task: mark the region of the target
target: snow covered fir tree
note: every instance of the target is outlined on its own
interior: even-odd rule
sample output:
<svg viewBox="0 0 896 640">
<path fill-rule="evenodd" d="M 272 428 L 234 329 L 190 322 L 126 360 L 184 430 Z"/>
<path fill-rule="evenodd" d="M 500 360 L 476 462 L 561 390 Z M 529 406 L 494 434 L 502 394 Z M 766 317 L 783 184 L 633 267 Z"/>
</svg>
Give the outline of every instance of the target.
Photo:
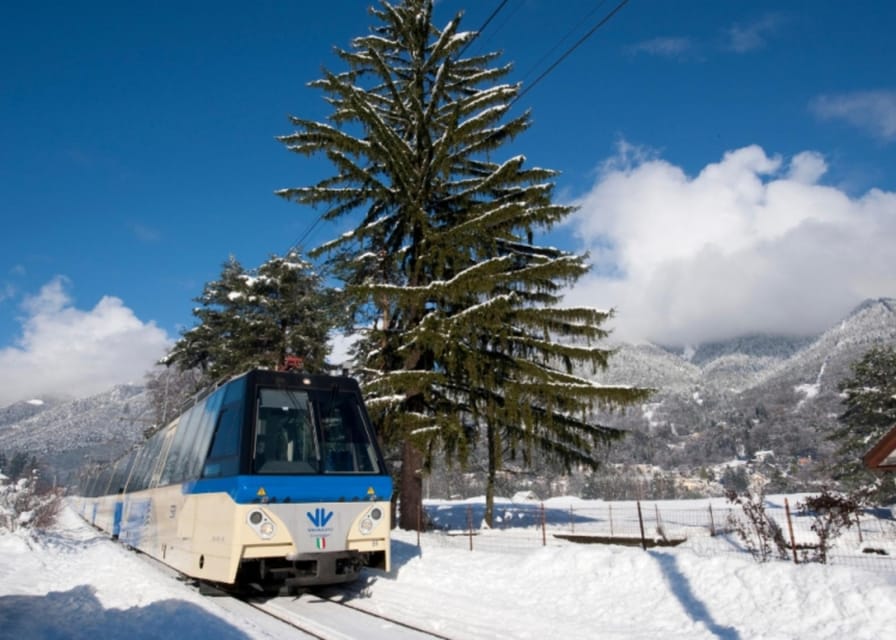
<svg viewBox="0 0 896 640">
<path fill-rule="evenodd" d="M 839 388 L 844 398 L 845 411 L 838 417 L 839 426 L 828 435 L 838 446 L 831 461 L 832 477 L 848 488 L 854 489 L 868 485 L 868 473 L 862 463 L 862 456 L 896 424 L 896 347 L 891 345 L 872 348 L 852 366 L 852 376 L 841 381 Z M 874 488 L 877 501 L 884 503 L 896 501 L 896 478 L 891 474 L 881 479 Z"/>
<path fill-rule="evenodd" d="M 325 370 L 328 352 L 327 337 L 340 315 L 337 292 L 325 286 L 322 278 L 296 249 L 282 257 L 273 255 L 253 272 L 249 272 L 232 256 L 223 266 L 220 279 L 206 284 L 193 312 L 198 321 L 196 326 L 184 332 L 165 359 L 165 364 L 174 365 L 181 371 L 201 370 L 200 384 L 212 382 L 254 367 L 276 368 L 288 354 L 300 354 L 304 359 L 304 367 L 310 371 Z"/>
<path fill-rule="evenodd" d="M 280 196 L 319 210 L 305 215 L 351 222 L 353 230 L 315 248 L 308 255 L 321 258 L 344 283 L 351 314 L 362 336 L 355 354 L 356 372 L 362 380 L 372 415 L 388 447 L 401 451 L 400 527 L 412 530 L 422 523 L 421 478 L 436 456 L 463 463 L 474 445 L 488 447 L 488 521 L 495 476 L 507 458 L 547 457 L 563 465 L 596 467 L 603 447 L 622 434 L 596 420 L 597 411 L 644 400 L 649 391 L 626 386 L 601 386 L 574 373 L 575 367 L 606 368 L 611 351 L 598 345 L 607 333 L 601 328 L 611 312 L 561 306 L 562 287 L 575 281 L 588 270 L 585 257 L 537 245 L 534 238 L 564 219 L 573 209 L 553 202 L 553 170 L 531 167 L 520 154 L 497 160 L 503 148 L 531 125 L 530 113 L 510 114 L 521 85 L 503 82 L 511 65 L 497 65 L 498 53 L 465 55 L 477 33 L 460 29 L 460 13 L 441 28 L 432 23 L 433 0 L 408 0 L 397 3 L 382 2 L 371 12 L 376 22 L 369 35 L 353 39 L 350 49 L 336 51 L 345 71 L 327 72 L 310 86 L 321 90 L 332 109 L 328 123 L 293 117 L 294 132 L 279 138 L 287 149 L 303 155 L 324 154 L 336 171 L 313 185 L 281 189 Z"/>
</svg>

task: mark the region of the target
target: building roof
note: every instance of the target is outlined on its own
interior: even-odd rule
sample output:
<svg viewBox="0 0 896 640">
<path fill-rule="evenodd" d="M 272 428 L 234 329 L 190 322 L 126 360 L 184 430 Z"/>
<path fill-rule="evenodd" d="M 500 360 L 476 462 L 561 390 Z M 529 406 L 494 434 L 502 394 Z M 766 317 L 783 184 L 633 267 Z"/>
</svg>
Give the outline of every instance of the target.
<svg viewBox="0 0 896 640">
<path fill-rule="evenodd" d="M 871 471 L 879 473 L 896 473 L 896 424 L 863 456 L 863 462 Z"/>
</svg>

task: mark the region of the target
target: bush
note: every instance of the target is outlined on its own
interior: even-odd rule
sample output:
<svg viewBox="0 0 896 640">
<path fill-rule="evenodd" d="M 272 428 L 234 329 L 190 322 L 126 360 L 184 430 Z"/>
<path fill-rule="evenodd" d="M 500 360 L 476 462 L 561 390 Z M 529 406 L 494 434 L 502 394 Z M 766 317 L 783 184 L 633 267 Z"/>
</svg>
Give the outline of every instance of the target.
<svg viewBox="0 0 896 640">
<path fill-rule="evenodd" d="M 0 531 L 4 530 L 12 532 L 20 528 L 33 529 L 46 529 L 53 525 L 62 506 L 62 491 L 57 489 L 38 490 L 38 475 L 36 471 L 13 482 L 9 481 L 0 473 Z"/>
<path fill-rule="evenodd" d="M 725 494 L 729 501 L 742 507 L 743 516 L 737 516 L 732 512 L 728 518 L 728 526 L 734 531 L 757 562 L 767 562 L 775 552 L 780 559 L 787 559 L 788 546 L 781 527 L 765 510 L 765 496 L 762 487 L 754 487 L 753 491 L 745 491 L 742 496 L 730 490 Z"/>
<path fill-rule="evenodd" d="M 818 544 L 813 554 L 803 553 L 803 561 L 812 561 L 826 564 L 829 551 L 833 542 L 842 532 L 857 523 L 862 508 L 863 494 L 846 495 L 832 492 L 825 488 L 820 495 L 809 497 L 803 502 L 798 504 L 798 508 L 802 513 L 813 517 L 811 528 L 818 538 Z"/>
</svg>

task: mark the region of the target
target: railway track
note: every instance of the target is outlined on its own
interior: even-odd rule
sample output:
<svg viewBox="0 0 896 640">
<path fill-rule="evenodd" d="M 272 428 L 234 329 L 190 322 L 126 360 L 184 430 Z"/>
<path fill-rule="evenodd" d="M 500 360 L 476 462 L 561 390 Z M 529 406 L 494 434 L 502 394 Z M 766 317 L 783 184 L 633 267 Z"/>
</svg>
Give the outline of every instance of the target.
<svg viewBox="0 0 896 640">
<path fill-rule="evenodd" d="M 454 640 L 436 632 L 371 612 L 339 600 L 346 594 L 335 590 L 319 593 L 304 593 L 299 596 L 278 597 L 267 599 L 231 599 L 230 605 L 223 607 L 235 612 L 232 605 L 237 602 L 273 618 L 308 637 L 323 640 L 354 640 L 360 638 L 367 640 L 383 639 L 396 640 Z"/>
<path fill-rule="evenodd" d="M 352 604 L 352 600 L 363 598 L 363 580 L 333 587 L 326 587 L 296 595 L 265 598 L 232 595 L 215 589 L 205 590 L 203 586 L 150 556 L 134 549 L 136 557 L 173 579 L 191 586 L 201 593 L 214 594 L 209 600 L 227 611 L 244 619 L 253 618 L 254 624 L 260 631 L 277 638 L 293 637 L 326 640 L 452 640 L 456 639 L 409 623 L 382 615 Z M 249 612 L 254 612 L 267 618 L 260 620 Z"/>
</svg>

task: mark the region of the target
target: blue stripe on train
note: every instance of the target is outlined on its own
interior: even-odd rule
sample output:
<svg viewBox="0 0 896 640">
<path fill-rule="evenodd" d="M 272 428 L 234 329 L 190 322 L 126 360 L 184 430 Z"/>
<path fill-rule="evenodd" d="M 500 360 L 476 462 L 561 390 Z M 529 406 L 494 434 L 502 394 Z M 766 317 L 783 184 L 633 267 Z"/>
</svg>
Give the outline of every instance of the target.
<svg viewBox="0 0 896 640">
<path fill-rule="evenodd" d="M 224 478 L 204 479 L 184 483 L 183 490 L 184 494 L 227 493 L 237 503 L 246 504 L 256 502 L 350 502 L 380 500 L 390 500 L 392 492 L 392 482 L 389 476 L 311 475 L 305 476 L 241 475 Z"/>
</svg>

